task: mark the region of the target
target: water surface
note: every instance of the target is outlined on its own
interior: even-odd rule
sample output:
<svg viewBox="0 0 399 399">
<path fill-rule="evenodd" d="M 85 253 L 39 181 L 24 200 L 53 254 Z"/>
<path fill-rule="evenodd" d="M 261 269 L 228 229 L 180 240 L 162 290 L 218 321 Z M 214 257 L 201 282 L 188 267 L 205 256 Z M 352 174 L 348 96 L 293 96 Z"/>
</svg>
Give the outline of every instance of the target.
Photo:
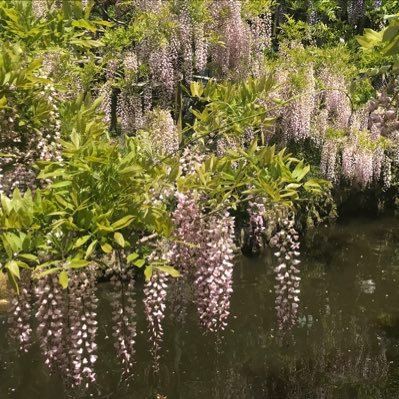
<svg viewBox="0 0 399 399">
<path fill-rule="evenodd" d="M 239 258 L 235 269 L 231 313 L 227 330 L 218 336 L 202 333 L 195 308 L 189 308 L 185 323 L 180 325 L 171 317 L 166 317 L 164 342 L 161 355 L 159 376 L 153 374 L 142 307 L 138 311 L 138 330 L 135 375 L 128 383 L 120 381 L 120 370 L 113 352 L 110 324 L 110 313 L 106 284 L 100 288 L 100 327 L 99 336 L 100 358 L 97 365 L 98 383 L 85 393 L 69 393 L 57 375 L 49 375 L 35 344 L 28 354 L 19 355 L 15 345 L 7 338 L 5 315 L 0 313 L 0 398 L 20 399 L 89 398 L 129 399 L 138 398 L 197 399 L 260 399 L 267 398 L 324 399 L 328 398 L 351 399 L 399 398 L 399 226 L 395 217 L 388 216 L 378 219 L 357 219 L 331 227 L 323 227 L 302 239 L 301 289 L 298 325 L 287 331 L 277 331 L 274 304 L 274 263 L 270 254 L 255 258 Z"/>
</svg>

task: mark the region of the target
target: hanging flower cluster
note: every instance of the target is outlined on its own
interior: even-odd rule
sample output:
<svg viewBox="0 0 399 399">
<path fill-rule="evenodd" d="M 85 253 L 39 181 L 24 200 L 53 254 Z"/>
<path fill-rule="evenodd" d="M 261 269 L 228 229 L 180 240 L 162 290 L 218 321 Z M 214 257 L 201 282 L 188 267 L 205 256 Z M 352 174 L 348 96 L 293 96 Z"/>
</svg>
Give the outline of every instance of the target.
<svg viewBox="0 0 399 399">
<path fill-rule="evenodd" d="M 299 276 L 300 271 L 297 266 L 301 263 L 298 259 L 300 254 L 299 249 L 299 236 L 297 232 L 294 228 L 294 220 L 292 216 L 282 219 L 280 222 L 281 228 L 270 241 L 271 247 L 276 247 L 277 251 L 274 254 L 278 260 L 278 265 L 275 269 L 276 277 L 276 283 L 275 287 L 276 297 L 275 301 L 277 313 L 277 324 L 279 329 L 285 329 L 291 327 L 296 324 L 299 304 L 300 282 L 301 278 Z"/>
<path fill-rule="evenodd" d="M 179 242 L 172 246 L 170 252 L 170 261 L 181 273 L 183 280 L 193 282 L 194 300 L 198 309 L 201 324 L 209 331 L 216 332 L 224 329 L 227 324 L 226 320 L 229 314 L 230 298 L 232 291 L 232 284 L 234 237 L 234 220 L 227 212 L 208 217 L 200 211 L 194 195 L 176 193 L 177 206 L 173 214 L 173 218 L 176 228 L 176 232 Z"/>
<path fill-rule="evenodd" d="M 47 276 L 36 281 L 35 291 L 35 295 L 37 303 L 37 311 L 35 316 L 39 323 L 36 332 L 42 352 L 45 358 L 46 365 L 50 368 L 54 368 L 61 364 L 63 353 L 63 346 L 64 314 L 64 299 L 61 287 L 56 276 Z M 68 362 L 65 367 L 69 366 Z"/>
<path fill-rule="evenodd" d="M 311 62 L 303 62 L 299 63 L 296 57 L 304 51 L 303 44 L 296 42 L 292 42 L 287 46 L 283 46 L 281 50 L 281 57 L 282 63 L 276 71 L 275 75 L 276 83 L 276 90 L 271 96 L 280 101 L 283 100 L 287 103 L 273 111 L 277 120 L 275 132 L 279 135 L 279 140 L 298 142 L 310 138 L 317 143 L 320 143 L 321 130 L 324 124 L 327 129 L 328 123 L 327 121 L 328 115 L 323 119 L 320 115 L 321 110 L 324 108 L 316 87 L 316 81 L 320 78 L 319 73 Z M 274 103 L 272 108 L 277 108 Z"/>
<path fill-rule="evenodd" d="M 337 171 L 337 156 L 338 148 L 337 143 L 333 140 L 326 140 L 323 146 L 321 156 L 321 162 L 320 167 L 323 174 L 332 182 L 336 182 L 338 178 L 336 171 Z"/>
<path fill-rule="evenodd" d="M 271 12 L 267 11 L 262 15 L 256 17 L 250 21 L 250 30 L 251 34 L 250 38 L 251 44 L 252 66 L 252 71 L 255 76 L 260 76 L 263 71 L 262 71 L 264 59 L 264 54 L 266 49 L 271 47 L 272 21 L 272 16 Z"/>
<path fill-rule="evenodd" d="M 347 4 L 348 22 L 351 24 L 355 24 L 359 22 L 364 16 L 365 15 L 366 5 L 364 0 L 349 0 Z"/>
<path fill-rule="evenodd" d="M 97 358 L 97 346 L 95 339 L 97 331 L 96 310 L 97 306 L 96 289 L 96 274 L 94 268 L 89 267 L 81 271 L 69 272 L 69 284 L 67 290 L 62 290 L 56 275 L 49 275 L 39 279 L 36 283 L 35 292 L 37 307 L 36 317 L 38 324 L 36 333 L 47 365 L 51 369 L 59 369 L 70 383 L 76 387 L 84 383 L 88 384 L 95 381 L 96 375 L 93 368 Z"/>
<path fill-rule="evenodd" d="M 372 181 L 374 176 L 379 181 L 383 158 L 383 152 L 381 155 L 381 151 L 372 151 L 359 145 L 356 135 L 353 135 L 351 141 L 346 144 L 342 151 L 342 162 L 341 175 L 350 181 L 355 181 L 360 184 L 360 186 L 364 188 Z"/>
<path fill-rule="evenodd" d="M 154 104 L 163 108 L 169 108 L 178 90 L 179 82 L 190 83 L 196 75 L 208 75 L 208 66 L 215 75 L 222 77 L 235 76 L 246 77 L 250 74 L 262 75 L 265 51 L 271 44 L 272 19 L 270 10 L 266 10 L 260 15 L 251 17 L 247 21 L 242 15 L 242 0 L 210 0 L 202 18 L 190 8 L 190 2 L 178 0 L 173 8 L 166 2 L 159 0 L 137 0 L 128 5 L 122 2 L 115 5 L 117 14 L 132 11 L 139 14 L 151 12 L 152 17 L 159 18 L 167 33 L 151 33 L 136 42 L 118 60 L 113 54 L 109 56 L 118 71 L 123 71 L 121 84 L 116 86 L 120 91 L 116 103 L 117 114 L 124 132 L 131 133 L 133 129 L 140 129 L 148 111 Z M 114 85 L 115 74 L 108 73 L 109 64 L 105 76 L 107 80 L 100 89 L 100 93 L 104 98 L 103 110 L 106 116 L 106 122 L 110 123 L 111 108 L 110 91 L 109 85 Z M 146 90 L 140 90 L 143 85 L 148 86 L 152 93 L 148 107 L 145 103 Z M 147 76 L 147 82 L 143 82 L 143 71 Z M 211 39 L 217 37 L 218 41 Z"/>
<path fill-rule="evenodd" d="M 343 180 L 353 183 L 363 189 L 374 183 L 382 183 L 384 190 L 390 187 L 392 162 L 399 158 L 399 120 L 397 112 L 397 103 L 392 95 L 388 95 L 387 90 L 381 92 L 367 104 L 354 111 L 349 96 L 349 85 L 343 75 L 326 66 L 316 72 L 311 65 L 296 67 L 295 53 L 303 47 L 293 42 L 289 49 L 285 48 L 281 50 L 284 63 L 277 71 L 276 78 L 278 82 L 277 97 L 287 101 L 278 114 L 275 134 L 281 133 L 280 140 L 283 136 L 287 140 L 303 142 L 305 138 L 311 138 L 313 143 L 321 149 L 320 168 L 325 177 L 335 184 Z M 320 82 L 322 90 L 316 91 L 316 81 Z"/>
<path fill-rule="evenodd" d="M 212 332 L 216 332 L 225 329 L 230 311 L 230 296 L 233 291 L 232 286 L 233 279 L 234 237 L 234 220 L 227 211 L 223 215 L 208 217 L 207 224 L 207 228 L 202 231 L 205 236 L 202 243 L 198 261 L 198 265 L 195 274 L 195 289 L 196 301 L 201 324 L 208 330 Z"/>
<path fill-rule="evenodd" d="M 348 127 L 352 113 L 352 108 L 350 100 L 347 93 L 349 92 L 347 83 L 342 75 L 334 71 L 330 68 L 324 68 L 319 75 L 320 80 L 323 82 L 324 90 L 322 97 L 322 101 L 328 113 L 328 119 L 330 123 L 330 127 L 341 129 L 344 129 Z"/>
<path fill-rule="evenodd" d="M 205 158 L 205 154 L 204 154 L 197 148 L 194 146 L 189 147 L 185 147 L 183 151 L 182 155 L 180 159 L 180 163 L 183 174 L 187 175 L 195 173 L 197 167 L 203 162 Z"/>
<path fill-rule="evenodd" d="M 152 146 L 157 154 L 162 155 L 166 155 L 171 154 L 177 151 L 179 146 L 179 139 L 177 129 L 169 111 L 157 108 L 146 114 L 146 120 L 143 129 L 148 132 Z"/>
<path fill-rule="evenodd" d="M 368 124 L 371 131 L 373 132 L 374 136 L 380 136 L 389 137 L 397 140 L 399 137 L 399 119 L 397 109 L 397 104 L 394 98 L 384 91 L 377 94 L 376 98 L 369 101 L 368 106 L 369 117 Z"/>
<path fill-rule="evenodd" d="M 19 294 L 15 293 L 11 301 L 11 306 L 9 312 L 9 318 L 8 322 L 9 326 L 9 333 L 12 339 L 18 342 L 20 350 L 27 353 L 31 343 L 32 329 L 31 321 L 32 313 L 32 288 L 29 275 L 27 278 L 24 274 Z"/>
<path fill-rule="evenodd" d="M 96 341 L 97 327 L 96 312 L 98 300 L 96 296 L 96 289 L 97 283 L 95 270 L 88 266 L 87 268 L 71 273 L 70 282 L 68 288 L 68 308 L 66 313 L 67 327 L 63 329 L 64 337 L 64 343 L 67 347 L 63 349 L 63 363 L 69 362 L 66 372 L 72 380 L 72 384 L 78 386 L 84 383 L 93 383 L 96 379 L 96 375 L 94 370 L 94 366 L 97 359 L 97 346 Z"/>
<path fill-rule="evenodd" d="M 175 235 L 178 241 L 172 244 L 169 252 L 170 262 L 180 273 L 180 278 L 171 281 L 171 287 L 168 294 L 168 298 L 172 314 L 179 321 L 184 322 L 187 310 L 187 305 L 193 295 L 192 289 L 193 275 L 197 267 L 197 257 L 198 249 L 197 245 L 201 238 L 201 233 L 202 225 L 201 214 L 198 203 L 196 200 L 195 195 L 176 192 L 176 208 L 172 214 L 172 218 L 175 228 Z"/>
<path fill-rule="evenodd" d="M 137 93 L 128 89 L 124 89 L 118 96 L 117 113 L 120 118 L 121 128 L 122 132 L 126 134 L 131 134 L 137 130 L 143 127 L 144 123 L 144 115 L 141 96 Z M 111 97 L 104 97 L 107 99 L 103 103 L 104 110 L 106 110 L 106 122 L 110 123 L 111 117 L 110 113 L 111 107 Z M 110 93 L 106 93 L 106 95 L 110 95 Z"/>
<path fill-rule="evenodd" d="M 225 77 L 230 76 L 242 76 L 249 64 L 250 58 L 250 31 L 249 26 L 245 23 L 241 17 L 241 2 L 238 0 L 222 0 L 212 3 L 211 11 L 214 23 L 213 30 L 216 31 L 224 45 L 221 46 L 217 44 L 211 46 L 210 54 L 212 61 L 221 75 Z"/>
<path fill-rule="evenodd" d="M 165 46 L 153 51 L 148 60 L 152 76 L 152 83 L 155 87 L 159 86 L 161 89 L 161 93 L 165 95 L 169 99 L 171 98 L 174 92 L 176 85 L 175 75 L 175 71 L 173 63 L 173 54 L 170 46 Z"/>
<path fill-rule="evenodd" d="M 112 330 L 112 334 L 114 341 L 114 345 L 118 359 L 122 365 L 123 371 L 123 375 L 127 377 L 132 373 L 132 369 L 134 364 L 136 328 L 136 302 L 134 296 L 134 281 L 133 270 L 127 267 L 123 254 L 113 252 L 110 262 L 112 266 L 108 271 L 111 276 L 110 280 L 111 286 Z"/>
<path fill-rule="evenodd" d="M 193 24 L 194 44 L 194 62 L 195 68 L 198 72 L 202 74 L 207 66 L 208 50 L 209 45 L 208 41 L 205 36 L 205 24 L 202 22 L 198 22 Z"/>
<path fill-rule="evenodd" d="M 252 244 L 256 249 L 260 248 L 262 245 L 263 234 L 264 234 L 266 228 L 265 225 L 264 215 L 266 210 L 263 202 L 259 200 L 248 201 L 248 209 L 247 209 L 249 216 L 249 237 Z"/>
<path fill-rule="evenodd" d="M 150 338 L 152 346 L 151 351 L 153 356 L 154 362 L 153 366 L 155 371 L 158 371 L 160 354 L 159 353 L 164 333 L 162 323 L 165 316 L 167 290 L 168 286 L 168 278 L 167 274 L 155 268 L 153 272 L 150 280 L 146 282 L 144 289 L 144 304 L 146 317 L 149 324 L 149 328 Z M 162 259 L 162 255 L 160 255 L 159 248 L 156 248 L 148 258 L 149 263 L 159 261 Z"/>
<path fill-rule="evenodd" d="M 179 13 L 179 38 L 182 56 L 181 67 L 182 72 L 185 79 L 188 83 L 192 80 L 193 68 L 193 25 L 190 19 L 190 16 L 187 8 L 187 4 L 183 4 L 180 8 Z"/>
<path fill-rule="evenodd" d="M 44 17 L 49 10 L 48 9 L 47 1 L 45 0 L 32 0 L 32 13 L 36 18 L 40 18 Z"/>
<path fill-rule="evenodd" d="M 26 120 L 21 119 L 23 111 L 16 112 L 19 106 L 12 107 L 14 99 L 10 97 L 8 101 L 11 107 L 0 111 L 0 135 L 2 138 L 0 145 L 0 151 L 4 154 L 11 155 L 0 157 L 0 191 L 9 194 L 17 187 L 22 193 L 29 188 L 33 191 L 36 187 L 36 173 L 34 169 L 34 163 L 38 160 L 61 160 L 60 149 L 60 123 L 58 108 L 58 96 L 54 88 L 50 85 L 46 85 L 36 93 L 37 101 L 47 114 L 46 124 L 39 127 L 33 132 L 26 128 L 27 124 Z"/>
</svg>

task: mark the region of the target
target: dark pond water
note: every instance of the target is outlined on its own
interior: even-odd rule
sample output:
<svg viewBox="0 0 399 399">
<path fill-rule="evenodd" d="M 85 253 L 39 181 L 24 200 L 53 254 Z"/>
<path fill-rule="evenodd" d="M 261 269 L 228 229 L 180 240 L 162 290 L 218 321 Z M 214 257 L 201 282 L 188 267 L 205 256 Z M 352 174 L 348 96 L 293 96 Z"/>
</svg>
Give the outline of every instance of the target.
<svg viewBox="0 0 399 399">
<path fill-rule="evenodd" d="M 298 323 L 292 330 L 283 332 L 277 331 L 275 318 L 273 262 L 270 256 L 259 258 L 241 258 L 237 262 L 230 320 L 227 330 L 219 337 L 203 334 L 199 326 L 195 309 L 190 309 L 185 325 L 180 325 L 167 317 L 159 376 L 153 376 L 143 312 L 139 312 L 135 375 L 128 385 L 120 382 L 120 372 L 113 351 L 110 331 L 106 284 L 101 287 L 100 358 L 97 364 L 98 382 L 89 392 L 68 394 L 58 377 L 49 375 L 35 346 L 27 355 L 19 355 L 7 338 L 4 314 L 0 316 L 0 398 L 31 399 L 60 399 L 69 397 L 122 399 L 147 398 L 190 399 L 313 398 L 368 399 L 383 398 L 392 399 L 399 397 L 399 226 L 394 216 L 372 220 L 355 220 L 327 228 L 322 228 L 302 240 L 302 282 Z"/>
</svg>

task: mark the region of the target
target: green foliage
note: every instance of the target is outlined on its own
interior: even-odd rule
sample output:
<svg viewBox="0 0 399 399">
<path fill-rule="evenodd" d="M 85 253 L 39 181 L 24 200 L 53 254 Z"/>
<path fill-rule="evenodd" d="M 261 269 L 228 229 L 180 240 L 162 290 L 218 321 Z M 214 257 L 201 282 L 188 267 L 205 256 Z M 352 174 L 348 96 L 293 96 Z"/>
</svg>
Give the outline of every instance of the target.
<svg viewBox="0 0 399 399">
<path fill-rule="evenodd" d="M 365 29 L 364 34 L 357 37 L 357 40 L 364 50 L 372 50 L 377 56 L 381 57 L 391 64 L 393 71 L 396 72 L 399 70 L 399 14 L 391 15 L 385 17 L 389 23 L 387 27 L 379 31 L 376 31 L 372 29 Z M 380 67 L 379 72 L 386 72 L 387 68 Z"/>
<path fill-rule="evenodd" d="M 251 19 L 255 17 L 263 14 L 269 11 L 275 6 L 276 2 L 275 0 L 246 0 L 242 1 L 242 13 L 245 19 Z"/>
<path fill-rule="evenodd" d="M 316 196 L 329 187 L 327 181 L 309 177 L 310 166 L 294 158 L 289 154 L 285 154 L 285 149 L 277 152 L 274 146 L 260 146 L 254 141 L 248 150 L 241 149 L 230 151 L 223 157 L 212 156 L 196 169 L 196 173 L 181 178 L 178 182 L 178 188 L 182 191 L 193 189 L 206 195 L 207 200 L 205 206 L 213 212 L 220 207 L 226 206 L 226 201 L 232 209 L 237 209 L 243 205 L 249 200 L 260 197 L 269 207 L 280 205 L 291 207 L 295 201 Z"/>
<path fill-rule="evenodd" d="M 99 20 L 88 20 L 90 8 L 83 12 L 81 1 L 64 1 L 61 9 L 53 12 L 46 18 L 35 18 L 32 14 L 32 2 L 13 0 L 1 0 L 0 5 L 0 38 L 5 41 L 18 42 L 29 50 L 56 47 L 64 48 L 67 46 L 71 49 L 80 49 L 82 50 L 100 46 L 101 44 L 98 40 L 94 40 L 93 34 L 100 30 L 105 26 L 112 26 L 107 22 Z"/>
<path fill-rule="evenodd" d="M 97 107 L 98 103 L 91 104 L 89 100 L 80 99 L 64 107 L 63 116 L 69 120 L 70 138 L 63 141 L 63 162 L 43 161 L 39 163 L 41 170 L 38 178 L 51 182 L 46 188 L 37 191 L 33 199 L 29 190 L 22 198 L 17 189 L 10 199 L 3 195 L 0 217 L 2 229 L 0 237 L 2 242 L 0 254 L 3 266 L 13 280 L 19 279 L 19 267 L 34 267 L 40 274 L 87 266 L 92 261 L 100 262 L 104 253 L 108 254 L 113 250 L 140 251 L 142 257 L 133 263 L 139 266 L 144 253 L 138 243 L 143 234 L 155 234 L 167 237 L 171 232 L 171 225 L 165 203 L 154 201 L 153 195 L 162 192 L 175 178 L 175 172 L 168 167 L 167 163 L 154 164 L 150 149 L 144 148 L 136 138 L 127 138 L 122 145 L 109 139 Z M 36 262 L 27 264 L 26 259 Z M 74 119 L 68 119 L 73 113 Z M 65 279 L 60 275 L 64 285 Z"/>
<path fill-rule="evenodd" d="M 194 131 L 194 138 L 206 138 L 225 135 L 232 136 L 241 136 L 246 128 L 256 128 L 262 126 L 266 126 L 271 124 L 273 118 L 267 117 L 268 112 L 262 104 L 262 100 L 266 100 L 274 84 L 272 76 L 262 78 L 258 80 L 252 78 L 240 83 L 225 82 L 221 83 L 211 80 L 205 85 L 201 82 L 193 82 L 190 87 L 191 95 L 198 98 L 202 102 L 206 104 L 202 112 L 192 109 L 191 111 L 196 118 L 192 128 Z"/>
<path fill-rule="evenodd" d="M 60 111 L 63 140 L 62 161 L 38 161 L 40 179 L 48 184 L 33 195 L 28 191 L 22 197 L 17 189 L 11 198 L 2 195 L 0 261 L 12 281 L 16 286 L 20 267 L 33 269 L 38 277 L 50 273 L 59 273 L 59 282 L 64 287 L 68 285 L 65 270 L 84 267 L 94 262 L 107 267 L 103 257 L 114 251 L 124 251 L 130 264 L 137 267 L 147 266 L 145 274 L 148 279 L 155 267 L 176 277 L 176 272 L 166 264 L 147 264 L 148 247 L 142 241 L 142 237 L 151 236 L 173 240 L 172 224 L 170 218 L 174 201 L 157 199 L 177 188 L 182 191 L 198 191 L 202 208 L 211 213 L 221 209 L 245 209 L 246 202 L 253 198 L 262 198 L 269 207 L 276 205 L 292 206 L 298 200 L 306 201 L 330 188 L 326 182 L 309 176 L 310 166 L 273 147 L 258 145 L 256 140 L 247 148 L 228 151 L 222 156 L 209 155 L 193 174 L 180 176 L 179 154 L 173 154 L 158 162 L 151 145 L 141 136 L 113 140 L 109 137 L 98 108 L 100 101 L 93 102 L 88 96 L 64 104 Z M 265 110 L 258 103 L 259 96 L 265 95 L 272 86 L 272 78 L 258 81 L 250 80 L 240 85 L 210 83 L 206 88 L 199 84 L 191 84 L 192 95 L 207 103 L 202 112 L 193 111 L 197 118 L 192 127 L 192 137 L 197 141 L 221 130 L 225 136 L 242 136 L 241 124 L 255 128 L 271 121 L 264 116 Z"/>
<path fill-rule="evenodd" d="M 49 119 L 52 108 L 43 89 L 52 82 L 46 79 L 38 77 L 38 71 L 41 65 L 41 59 L 38 57 L 27 57 L 22 48 L 18 46 L 11 46 L 4 44 L 0 47 L 0 110 L 13 118 L 14 124 L 25 130 L 29 128 L 34 129 L 39 127 L 44 124 L 46 119 Z"/>
</svg>

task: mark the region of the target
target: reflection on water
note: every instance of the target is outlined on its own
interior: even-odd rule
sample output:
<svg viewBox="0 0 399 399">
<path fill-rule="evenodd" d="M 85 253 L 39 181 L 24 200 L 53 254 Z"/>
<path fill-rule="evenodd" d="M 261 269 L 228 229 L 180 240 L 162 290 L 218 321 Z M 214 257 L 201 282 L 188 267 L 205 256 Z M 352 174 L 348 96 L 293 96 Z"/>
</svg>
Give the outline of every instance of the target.
<svg viewBox="0 0 399 399">
<path fill-rule="evenodd" d="M 105 283 L 100 289 L 99 340 L 100 356 L 97 365 L 98 381 L 89 391 L 68 393 L 56 375 L 50 376 L 43 363 L 37 343 L 25 354 L 20 354 L 7 337 L 5 315 L 0 313 L 0 398 L 24 399 L 28 398 L 59 399 L 71 397 L 120 399 L 145 398 L 192 399 L 269 398 L 322 399 L 337 398 L 386 399 L 399 398 L 399 233 L 399 229 L 394 218 L 359 220 L 329 228 L 322 228 L 302 240 L 301 287 L 298 321 L 295 327 L 281 332 L 276 326 L 274 262 L 270 253 L 260 258 L 239 258 L 235 269 L 231 313 L 228 326 L 221 336 L 204 335 L 199 327 L 196 309 L 188 302 L 184 305 L 184 323 L 178 322 L 183 314 L 167 315 L 165 319 L 165 333 L 158 375 L 153 374 L 141 298 L 137 298 L 138 313 L 134 377 L 127 381 L 120 381 L 121 371 L 113 349 L 111 312 L 112 294 Z"/>
</svg>

